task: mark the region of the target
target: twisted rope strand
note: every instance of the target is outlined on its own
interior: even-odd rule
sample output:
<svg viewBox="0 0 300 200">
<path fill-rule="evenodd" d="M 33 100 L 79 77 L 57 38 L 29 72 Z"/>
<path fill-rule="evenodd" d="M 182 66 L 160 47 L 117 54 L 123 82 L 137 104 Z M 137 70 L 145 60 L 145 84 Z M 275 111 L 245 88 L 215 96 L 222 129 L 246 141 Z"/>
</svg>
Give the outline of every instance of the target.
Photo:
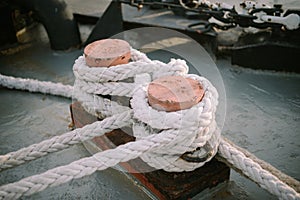
<svg viewBox="0 0 300 200">
<path fill-rule="evenodd" d="M 128 143 L 117 147 L 117 148 L 98 153 L 93 156 L 81 159 L 64 166 L 55 168 L 41 174 L 25 178 L 17 182 L 5 185 L 0 187 L 0 199 L 16 199 L 22 196 L 27 196 L 41 191 L 49 187 L 57 186 L 73 179 L 77 179 L 91 174 L 98 170 L 102 170 L 116 165 L 120 162 L 126 162 L 132 159 L 136 158 L 149 151 L 160 148 L 162 146 L 167 144 L 173 140 L 175 134 L 166 131 L 157 135 L 151 135 L 138 141 Z M 221 155 L 234 165 L 239 165 L 239 169 L 249 171 L 248 175 L 261 185 L 264 188 L 283 199 L 300 199 L 299 193 L 296 192 L 268 172 L 260 168 L 258 164 L 254 163 L 235 148 L 222 139 L 219 149 Z M 243 162 L 236 162 L 233 160 L 240 160 L 243 159 Z M 257 177 L 250 175 L 257 173 Z"/>
<path fill-rule="evenodd" d="M 300 199 L 300 194 L 296 192 L 293 188 L 284 183 L 275 176 L 268 171 L 264 169 L 257 163 L 252 160 L 246 156 L 240 151 L 229 143 L 226 139 L 223 139 L 219 146 L 219 155 L 224 158 L 231 164 L 235 167 L 242 171 L 248 177 L 258 184 L 263 188 L 270 192 L 270 193 L 275 195 L 281 199 L 292 199 L 290 200 Z"/>
<path fill-rule="evenodd" d="M 158 111 L 149 106 L 147 94 L 147 84 L 143 84 L 136 87 L 135 91 L 131 100 L 131 104 L 135 118 L 140 122 L 133 127 L 133 134 L 138 138 L 146 136 L 150 134 L 156 134 L 160 131 L 165 130 L 173 131 L 175 132 L 180 131 L 180 135 L 167 146 L 162 147 L 154 152 L 150 152 L 141 156 L 142 160 L 152 167 L 159 169 L 163 166 L 163 170 L 171 172 L 190 171 L 202 166 L 212 158 L 216 154 L 220 139 L 220 132 L 215 122 L 215 118 L 214 114 L 218 103 L 217 99 L 218 97 L 216 90 L 210 82 L 205 78 L 193 75 L 182 75 L 185 77 L 192 78 L 200 83 L 205 91 L 205 95 L 201 102 L 188 109 L 172 112 Z M 188 151 L 194 151 L 198 148 L 201 148 L 203 152 L 210 155 L 204 161 L 195 163 L 186 161 L 182 159 L 178 159 L 178 156 Z M 209 143 L 211 149 L 207 151 L 204 147 L 205 143 Z M 150 132 L 146 130 L 149 129 L 158 129 L 158 132 L 154 131 Z"/>
<path fill-rule="evenodd" d="M 90 94 L 113 95 L 111 96 L 122 96 L 131 97 L 132 95 L 132 93 L 135 87 L 135 83 L 116 82 L 100 83 L 88 82 L 76 80 L 74 86 L 80 90 Z"/>
<path fill-rule="evenodd" d="M 130 110 L 130 108 L 126 106 L 123 106 L 116 102 L 106 98 L 104 98 L 100 96 L 92 94 L 89 94 L 81 90 L 75 89 L 74 92 L 74 97 L 77 101 L 81 102 L 81 104 L 87 112 L 101 119 L 117 114 Z"/>
<path fill-rule="evenodd" d="M 74 91 L 74 96 L 77 100 L 82 102 L 85 109 L 91 114 L 100 118 L 102 118 L 127 111 L 130 108 L 122 106 L 115 102 L 108 99 L 102 98 L 96 95 L 90 95 L 82 91 L 74 90 L 74 87 L 70 85 L 64 85 L 60 83 L 56 83 L 31 79 L 17 78 L 0 74 L 0 86 L 6 87 L 10 89 L 25 90 L 31 92 L 47 94 L 60 96 L 68 98 L 72 98 L 72 94 Z"/>
<path fill-rule="evenodd" d="M 166 144 L 173 141 L 176 136 L 173 131 L 165 131 L 157 135 L 151 135 L 142 139 L 142 140 L 127 143 L 119 146 L 114 149 L 104 151 L 96 154 L 90 157 L 81 159 L 64 166 L 61 166 L 47 171 L 41 174 L 28 177 L 16 182 L 2 186 L 0 188 L 0 199 L 16 199 L 22 196 L 27 196 L 41 191 L 49 187 L 57 186 L 67 182 L 73 179 L 77 179 L 85 176 L 90 175 L 97 170 L 103 170 L 116 165 L 120 162 L 126 162 L 132 159 L 136 158 L 145 153 L 154 149 L 157 149 Z"/>
<path fill-rule="evenodd" d="M 70 98 L 72 97 L 73 86 L 68 85 L 64 85 L 60 83 L 56 83 L 45 81 L 41 81 L 33 79 L 29 79 L 17 78 L 0 74 L 0 85 L 1 85 L 10 89 L 26 90 L 30 92 L 39 92 L 39 93 L 55 95 Z"/>
<path fill-rule="evenodd" d="M 11 152 L 5 155 L 0 155 L 0 171 L 9 168 L 20 165 L 26 162 L 26 161 L 30 161 L 46 155 L 50 153 L 62 150 L 67 148 L 72 145 L 77 144 L 82 142 L 104 134 L 105 133 L 131 124 L 132 111 L 126 111 L 126 112 L 108 117 L 101 121 L 96 122 L 92 124 L 84 126 L 83 128 L 79 128 L 74 130 L 52 138 L 48 139 L 36 144 L 31 145 L 14 152 Z"/>
<path fill-rule="evenodd" d="M 275 176 L 281 181 L 285 183 L 292 188 L 298 193 L 300 193 L 300 182 L 293 178 L 285 174 L 268 163 L 258 158 L 254 155 L 247 151 L 247 150 L 240 147 L 236 145 L 231 141 L 228 139 L 224 137 L 223 136 L 223 141 L 225 141 L 227 146 L 228 145 L 229 145 L 233 147 L 250 159 L 255 163 L 259 164 L 261 167 L 263 169 L 269 172 L 273 175 Z M 221 161 L 229 165 L 237 170 L 241 171 L 241 169 L 236 168 L 236 165 L 234 164 L 229 163 L 225 158 L 220 155 L 217 155 L 217 158 Z"/>
</svg>

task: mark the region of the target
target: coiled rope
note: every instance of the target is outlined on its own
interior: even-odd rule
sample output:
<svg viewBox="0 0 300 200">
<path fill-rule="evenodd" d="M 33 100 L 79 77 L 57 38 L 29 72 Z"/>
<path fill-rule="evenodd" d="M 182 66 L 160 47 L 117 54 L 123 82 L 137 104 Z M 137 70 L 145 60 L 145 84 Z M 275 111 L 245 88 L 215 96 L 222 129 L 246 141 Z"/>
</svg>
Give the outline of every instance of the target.
<svg viewBox="0 0 300 200">
<path fill-rule="evenodd" d="M 112 130 L 133 124 L 133 130 L 137 140 L 118 147 L 114 149 L 98 153 L 90 157 L 73 162 L 68 165 L 55 168 L 44 173 L 26 178 L 14 183 L 8 184 L 0 187 L 0 199 L 14 199 L 41 191 L 49 187 L 56 186 L 74 179 L 89 175 L 98 170 L 102 170 L 128 160 L 140 157 L 151 166 L 168 171 L 190 171 L 201 166 L 212 158 L 218 151 L 218 155 L 268 191 L 282 199 L 300 199 L 299 188 L 300 183 L 294 180 L 292 187 L 279 179 L 278 173 L 274 175 L 260 165 L 225 139 L 220 137 L 220 131 L 215 122 L 215 112 L 217 105 L 217 93 L 213 86 L 205 78 L 187 74 L 188 68 L 183 60 L 172 60 L 167 64 L 148 59 L 146 55 L 132 48 L 132 62 L 122 69 L 122 65 L 103 70 L 102 68 L 88 68 L 85 64 L 82 56 L 74 64 L 74 72 L 76 79 L 74 87 L 34 80 L 9 77 L 0 74 L 0 85 L 12 88 L 70 97 L 74 89 L 74 97 L 81 102 L 86 111 L 98 117 L 106 117 L 103 121 L 97 122 L 31 146 L 0 156 L 0 170 L 22 164 L 26 161 L 35 159 L 51 152 L 57 151 Z M 206 91 L 204 100 L 190 109 L 169 113 L 154 110 L 148 105 L 145 93 L 148 83 L 153 79 L 167 75 L 179 75 L 189 77 L 201 82 Z M 214 152 L 202 163 L 189 163 L 182 160 L 178 155 L 209 144 Z M 104 98 L 95 94 L 110 94 L 132 97 L 131 104 L 132 110 L 113 101 Z M 136 77 L 135 82 L 120 82 L 132 77 Z M 197 118 L 192 122 L 188 120 L 192 114 Z M 167 120 L 161 124 L 161 117 Z M 122 86 L 122 91 L 116 92 Z M 128 67 L 132 69 L 125 72 Z M 160 154 L 163 150 L 164 155 Z"/>
<path fill-rule="evenodd" d="M 166 171 L 191 171 L 202 166 L 212 158 L 217 153 L 217 149 L 220 142 L 220 131 L 216 124 L 215 117 L 215 113 L 218 102 L 217 100 L 218 96 L 217 91 L 207 79 L 191 74 L 182 76 L 199 81 L 205 91 L 205 95 L 201 102 L 189 109 L 181 110 L 173 112 L 158 111 L 149 106 L 147 95 L 147 86 L 142 85 L 137 88 L 131 101 L 131 105 L 133 109 L 134 118 L 139 122 L 133 124 L 133 134 L 138 140 L 153 134 L 160 134 L 165 131 L 178 132 L 178 134 L 172 138 L 172 142 L 167 145 L 161 147 L 160 149 L 146 153 L 140 156 L 147 164 L 157 169 L 163 169 Z M 189 162 L 185 161 L 177 156 L 187 152 L 195 151 L 198 148 L 202 148 L 205 154 L 209 153 L 209 156 L 202 162 Z M 210 146 L 209 150 L 203 148 L 205 145 Z"/>
</svg>

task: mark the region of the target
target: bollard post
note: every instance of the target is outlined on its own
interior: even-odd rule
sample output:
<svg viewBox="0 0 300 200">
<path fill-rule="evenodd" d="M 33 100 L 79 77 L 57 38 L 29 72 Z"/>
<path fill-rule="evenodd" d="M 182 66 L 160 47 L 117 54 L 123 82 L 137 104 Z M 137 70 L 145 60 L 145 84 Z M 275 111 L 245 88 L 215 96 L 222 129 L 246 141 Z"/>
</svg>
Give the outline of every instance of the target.
<svg viewBox="0 0 300 200">
<path fill-rule="evenodd" d="M 131 179 L 148 194 L 158 199 L 187 199 L 191 198 L 205 189 L 214 187 L 218 184 L 229 180 L 230 168 L 223 163 L 218 161 L 214 158 L 203 166 L 190 172 L 167 172 L 163 170 L 156 170 L 146 164 L 139 158 L 118 165 L 123 169 L 122 173 Z M 200 102 L 206 93 L 200 83 L 192 79 L 179 76 L 165 76 L 151 82 L 148 87 L 148 100 L 149 105 L 158 110 L 163 110 L 167 112 L 171 112 L 183 109 L 187 109 Z M 128 142 L 135 141 L 135 137 L 122 130 L 118 129 L 95 138 L 90 142 L 93 142 L 88 147 L 96 146 L 103 150 L 111 149 Z M 76 102 L 71 105 L 71 113 L 76 129 L 85 125 L 100 120 L 85 111 L 79 102 Z M 89 48 L 85 52 L 88 61 L 90 65 L 96 65 L 97 58 L 91 55 Z M 186 156 L 181 158 L 186 160 Z M 122 60 L 130 60 L 127 58 Z M 105 59 L 103 62 L 107 63 Z M 108 63 L 115 63 L 110 61 Z M 111 66 L 108 64 L 107 67 Z M 89 149 L 93 151 L 94 149 Z"/>
<path fill-rule="evenodd" d="M 130 47 L 129 43 L 123 40 L 117 39 L 104 39 L 102 40 L 98 40 L 86 46 L 84 50 L 84 54 L 86 63 L 89 67 L 112 67 L 118 65 L 125 64 L 129 63 L 129 61 L 131 57 Z M 105 98 L 111 99 L 111 95 L 99 95 Z"/>
</svg>

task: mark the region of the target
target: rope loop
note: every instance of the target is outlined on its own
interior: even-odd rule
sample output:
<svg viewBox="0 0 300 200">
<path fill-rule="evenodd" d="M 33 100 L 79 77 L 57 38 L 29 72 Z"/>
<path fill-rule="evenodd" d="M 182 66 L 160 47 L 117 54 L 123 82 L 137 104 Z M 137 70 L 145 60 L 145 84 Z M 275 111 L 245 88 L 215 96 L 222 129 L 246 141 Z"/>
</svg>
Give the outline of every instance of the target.
<svg viewBox="0 0 300 200">
<path fill-rule="evenodd" d="M 217 130 L 217 126 L 215 120 L 215 113 L 218 102 L 218 94 L 216 90 L 208 80 L 203 77 L 195 75 L 188 74 L 188 66 L 184 60 L 176 59 L 171 59 L 168 64 L 155 60 L 151 60 L 144 54 L 131 48 L 131 62 L 111 67 L 90 67 L 86 65 L 84 56 L 80 56 L 75 62 L 73 69 L 76 80 L 74 86 L 76 92 L 75 96 L 83 105 L 86 111 L 98 117 L 103 117 L 120 112 L 124 112 L 125 107 L 113 101 L 104 98 L 98 95 L 106 95 L 132 97 L 130 104 L 133 110 L 133 114 L 136 122 L 133 126 L 134 137 L 141 138 L 164 131 L 170 132 L 171 142 L 162 146 L 153 152 L 143 154 L 141 158 L 152 167 L 169 171 L 191 171 L 207 162 L 216 154 L 220 139 L 220 134 Z M 173 75 L 182 76 L 198 81 L 203 87 L 205 91 L 204 97 L 201 102 L 191 108 L 174 112 L 167 112 L 155 110 L 148 104 L 147 93 L 147 89 L 149 82 L 163 76 L 170 76 Z M 208 156 L 200 162 L 188 162 L 181 158 L 181 155 L 187 152 L 195 152 L 196 149 L 204 151 Z M 107 110 L 113 110 L 111 113 Z M 205 151 L 209 148 L 209 152 Z"/>
<path fill-rule="evenodd" d="M 184 77 L 196 80 L 202 85 L 205 91 L 205 94 L 201 102 L 188 109 L 171 112 L 159 111 L 151 107 L 148 102 L 147 91 L 148 84 L 140 85 L 135 89 L 131 103 L 135 120 L 133 127 L 134 136 L 139 140 L 153 134 L 161 134 L 167 132 L 172 139 L 170 143 L 165 144 L 158 149 L 141 155 L 141 158 L 149 165 L 158 169 L 163 169 L 166 171 L 191 171 L 202 166 L 212 158 L 216 154 L 218 146 L 220 142 L 220 133 L 215 120 L 215 113 L 218 102 L 218 96 L 216 90 L 207 79 L 194 75 L 185 74 Z M 194 151 L 202 149 L 202 154 L 210 155 L 201 161 L 193 162 L 187 161 L 180 156 L 187 152 L 196 152 Z"/>
</svg>

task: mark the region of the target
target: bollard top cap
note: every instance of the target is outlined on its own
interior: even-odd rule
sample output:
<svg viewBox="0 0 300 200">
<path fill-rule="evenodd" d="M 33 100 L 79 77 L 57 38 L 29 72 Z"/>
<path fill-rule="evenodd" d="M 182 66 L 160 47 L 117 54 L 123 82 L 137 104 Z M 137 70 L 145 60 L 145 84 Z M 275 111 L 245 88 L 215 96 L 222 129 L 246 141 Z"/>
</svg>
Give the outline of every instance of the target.
<svg viewBox="0 0 300 200">
<path fill-rule="evenodd" d="M 180 110 L 187 109 L 195 105 L 201 101 L 204 95 L 204 90 L 201 84 L 197 81 L 190 78 L 186 78 L 181 76 L 166 76 L 155 80 L 149 84 L 148 91 L 148 96 L 149 104 L 154 108 L 158 110 L 162 110 L 170 112 L 172 111 L 176 111 Z"/>
<path fill-rule="evenodd" d="M 84 52 L 85 57 L 87 65 L 93 67 L 105 67 L 112 66 L 120 64 L 125 64 L 129 62 L 130 56 L 130 47 L 129 43 L 123 40 L 117 39 L 102 39 L 104 40 L 99 40 L 92 43 L 91 43 L 85 47 Z"/>
</svg>

